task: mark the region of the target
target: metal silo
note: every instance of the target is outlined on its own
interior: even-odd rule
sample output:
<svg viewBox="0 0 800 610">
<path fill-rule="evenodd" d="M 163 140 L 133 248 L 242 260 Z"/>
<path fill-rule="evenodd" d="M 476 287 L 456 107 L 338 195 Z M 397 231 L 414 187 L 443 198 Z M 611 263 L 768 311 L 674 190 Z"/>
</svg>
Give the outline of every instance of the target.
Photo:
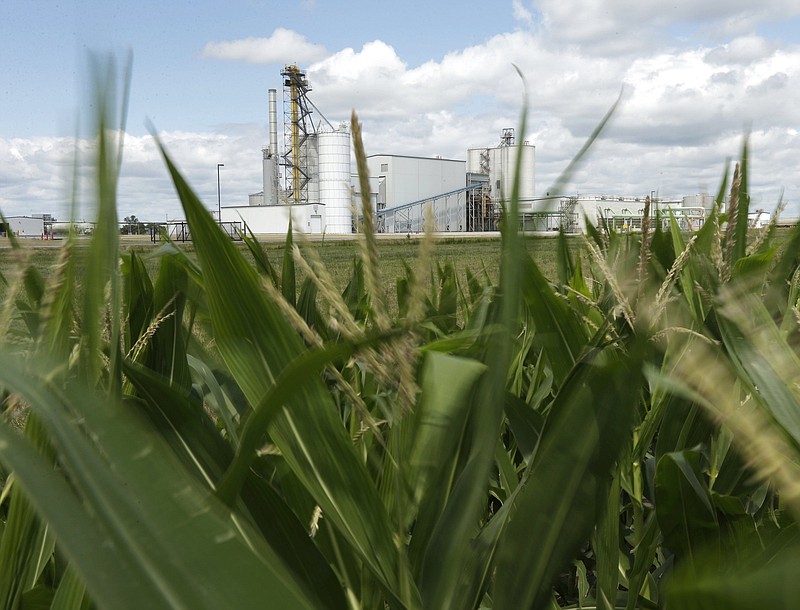
<svg viewBox="0 0 800 610">
<path fill-rule="evenodd" d="M 350 136 L 345 125 L 341 125 L 336 131 L 317 134 L 318 155 L 319 197 L 320 203 L 325 205 L 326 225 L 326 232 L 334 234 L 348 234 L 352 232 L 352 217 L 350 179 L 351 174 L 350 151 Z"/>
<path fill-rule="evenodd" d="M 535 195 L 535 147 L 526 143 L 521 145 L 512 145 L 496 147 L 489 150 L 489 174 L 493 200 L 509 201 L 512 193 L 518 155 L 521 155 L 519 193 L 520 209 L 530 209 Z"/>
<path fill-rule="evenodd" d="M 467 150 L 467 173 L 480 173 L 484 174 L 488 173 L 488 148 L 475 148 Z"/>
</svg>

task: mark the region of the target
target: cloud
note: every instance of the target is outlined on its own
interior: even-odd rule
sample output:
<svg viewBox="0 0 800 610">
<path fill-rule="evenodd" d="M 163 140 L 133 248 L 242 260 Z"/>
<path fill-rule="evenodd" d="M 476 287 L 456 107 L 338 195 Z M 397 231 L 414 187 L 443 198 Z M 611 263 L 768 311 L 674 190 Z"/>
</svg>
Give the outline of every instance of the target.
<svg viewBox="0 0 800 610">
<path fill-rule="evenodd" d="M 78 218 L 93 219 L 94 192 L 92 171 L 95 148 L 93 140 L 62 137 L 37 137 L 26 139 L 0 139 L 0 211 L 7 215 L 49 213 L 59 218 L 68 218 L 70 213 L 73 176 L 78 176 Z M 220 175 L 222 205 L 247 205 L 249 193 L 261 191 L 261 151 L 266 135 L 265 127 L 258 125 L 227 126 L 226 132 L 162 132 L 159 137 L 179 169 L 209 210 L 217 209 L 217 184 L 216 163 L 225 163 Z M 152 137 L 125 134 L 123 162 L 118 187 L 118 217 L 134 214 L 145 222 L 184 217 L 181 207 L 163 160 Z M 76 171 L 75 150 L 78 154 Z"/>
<path fill-rule="evenodd" d="M 684 49 L 656 49 L 635 59 L 593 53 L 575 45 L 552 48 L 538 32 L 518 31 L 497 36 L 419 66 L 408 66 L 390 45 L 376 40 L 358 50 L 346 49 L 314 65 L 307 71 L 314 88 L 314 102 L 328 117 L 345 118 L 353 106 L 358 108 L 368 153 L 394 153 L 465 158 L 466 148 L 496 145 L 501 128 L 518 126 L 523 86 L 511 64 L 516 64 L 527 77 L 530 100 L 528 139 L 537 146 L 537 189 L 544 190 L 565 166 L 617 96 L 621 85 L 625 84 L 624 102 L 585 166 L 569 186 L 575 190 L 635 195 L 657 190 L 664 195 L 682 196 L 702 190 L 716 191 L 726 158 L 738 155 L 746 125 L 752 125 L 753 153 L 761 155 L 760 167 L 771 168 L 761 176 L 752 175 L 753 200 L 771 209 L 784 185 L 789 198 L 800 204 L 800 191 L 791 189 L 796 173 L 786 147 L 797 157 L 800 144 L 787 135 L 800 121 L 800 49 L 746 35 L 721 45 L 707 45 Z"/>
<path fill-rule="evenodd" d="M 269 38 L 248 38 L 230 41 L 208 42 L 200 54 L 207 58 L 226 60 L 238 60 L 253 63 L 288 63 L 307 64 L 321 59 L 328 54 L 323 45 L 309 43 L 305 37 L 291 30 L 277 27 Z"/>
<path fill-rule="evenodd" d="M 759 36 L 751 35 L 746 35 L 734 39 L 728 43 L 720 46 L 709 51 L 703 59 L 710 64 L 724 65 L 728 64 L 747 65 L 771 55 L 777 48 L 776 44 Z"/>
<path fill-rule="evenodd" d="M 528 26 L 532 26 L 534 23 L 534 19 L 532 11 L 527 8 L 521 0 L 512 0 L 512 7 L 514 19 Z"/>
<path fill-rule="evenodd" d="M 368 42 L 358 51 L 346 49 L 310 66 L 307 73 L 314 87 L 315 105 L 334 116 L 347 116 L 354 106 L 364 118 L 385 120 L 402 119 L 411 113 L 426 114 L 448 109 L 460 114 L 477 99 L 505 123 L 518 121 L 525 86 L 515 69 L 515 64 L 527 78 L 534 109 L 558 107 L 563 116 L 578 111 L 601 116 L 617 95 L 626 67 L 613 64 L 602 58 L 588 57 L 574 50 L 555 51 L 548 48 L 530 31 L 518 31 L 492 37 L 483 43 L 447 54 L 439 61 L 430 61 L 415 67 L 407 66 L 390 45 L 379 41 Z M 592 95 L 576 95 L 576 88 L 592 89 Z"/>
<path fill-rule="evenodd" d="M 626 0 L 535 0 L 535 7 L 542 13 L 542 22 L 555 41 L 561 41 L 569 44 L 580 43 L 589 47 L 614 49 L 641 50 L 662 44 L 665 39 L 664 35 L 654 36 L 657 29 L 681 26 L 697 33 L 701 32 L 721 38 L 751 33 L 759 24 L 789 19 L 800 15 L 800 4 L 795 0 L 764 0 L 756 3 L 752 0 L 709 0 L 703 3 L 692 0 L 673 0 L 666 4 L 657 0 L 644 0 L 637 2 Z"/>
</svg>

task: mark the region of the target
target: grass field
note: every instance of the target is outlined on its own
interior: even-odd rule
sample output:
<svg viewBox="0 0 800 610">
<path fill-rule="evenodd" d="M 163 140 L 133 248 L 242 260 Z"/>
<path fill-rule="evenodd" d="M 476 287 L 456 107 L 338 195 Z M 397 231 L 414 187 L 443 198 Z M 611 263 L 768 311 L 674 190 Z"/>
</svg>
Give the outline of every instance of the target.
<svg viewBox="0 0 800 610">
<path fill-rule="evenodd" d="M 501 241 L 497 238 L 485 237 L 449 239 L 444 237 L 436 241 L 434 256 L 439 263 L 453 265 L 460 279 L 464 279 L 467 270 L 480 277 L 487 276 L 494 285 L 498 280 Z M 17 251 L 8 248 L 6 238 L 0 240 L 0 271 L 11 285 L 17 279 L 18 271 L 30 263 L 47 279 L 58 258 L 60 249 L 57 242 L 22 241 L 23 248 Z M 396 279 L 404 275 L 404 263 L 412 267 L 419 251 L 420 240 L 416 238 L 379 239 L 380 268 L 382 280 L 390 305 L 396 304 L 395 286 Z M 296 239 L 302 249 L 311 249 L 317 252 L 339 289 L 343 290 L 351 276 L 354 261 L 358 254 L 359 244 L 357 240 L 328 239 L 324 241 L 303 241 Z M 526 248 L 548 278 L 554 277 L 556 267 L 554 238 L 534 236 L 525 239 Z M 142 239 L 137 240 L 123 239 L 120 246 L 122 252 L 134 251 L 143 257 L 150 273 L 154 274 L 157 268 L 159 246 Z M 272 265 L 280 270 L 285 244 L 262 240 L 261 245 Z M 193 257 L 195 247 L 190 243 L 182 243 L 177 246 Z M 0 300 L 4 299 L 8 287 L 0 281 Z M 571 240 L 575 248 L 579 248 L 580 238 Z M 249 257 L 245 245 L 239 244 L 239 248 Z M 298 274 L 298 289 L 303 279 L 302 274 Z"/>
</svg>

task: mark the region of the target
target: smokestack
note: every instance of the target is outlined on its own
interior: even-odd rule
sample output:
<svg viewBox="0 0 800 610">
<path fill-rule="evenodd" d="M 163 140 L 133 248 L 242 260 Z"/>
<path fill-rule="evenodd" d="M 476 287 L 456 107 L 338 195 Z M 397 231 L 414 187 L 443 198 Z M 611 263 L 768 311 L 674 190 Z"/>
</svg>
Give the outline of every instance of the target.
<svg viewBox="0 0 800 610">
<path fill-rule="evenodd" d="M 262 171 L 263 173 L 263 205 L 276 205 L 278 201 L 278 157 L 277 134 L 277 114 L 276 89 L 269 89 L 269 124 L 270 142 L 268 148 L 263 149 Z"/>
<path fill-rule="evenodd" d="M 276 96 L 277 94 L 276 89 L 269 89 L 269 121 L 270 143 L 270 154 L 278 156 L 278 147 L 277 143 L 278 139 L 277 132 L 277 105 Z"/>
</svg>

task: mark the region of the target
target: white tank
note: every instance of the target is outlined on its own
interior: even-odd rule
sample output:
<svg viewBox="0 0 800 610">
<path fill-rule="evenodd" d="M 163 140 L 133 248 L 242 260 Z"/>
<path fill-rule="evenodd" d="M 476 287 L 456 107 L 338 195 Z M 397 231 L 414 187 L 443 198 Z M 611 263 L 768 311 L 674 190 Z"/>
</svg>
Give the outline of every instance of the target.
<svg viewBox="0 0 800 610">
<path fill-rule="evenodd" d="M 492 198 L 498 200 L 509 201 L 512 194 L 517 158 L 521 154 L 519 197 L 521 210 L 530 210 L 535 196 L 535 147 L 528 144 L 504 146 L 490 149 L 490 168 L 489 172 Z"/>
<path fill-rule="evenodd" d="M 319 164 L 318 139 L 320 134 L 309 134 L 302 145 L 304 158 L 305 158 L 306 170 L 309 176 L 309 180 L 306 187 L 307 196 L 306 203 L 315 203 L 320 201 L 319 178 Z"/>
<path fill-rule="evenodd" d="M 714 197 L 706 193 L 699 194 L 683 197 L 682 203 L 683 207 L 700 207 L 704 208 L 707 218 L 714 207 Z"/>
<path fill-rule="evenodd" d="M 467 150 L 467 173 L 482 173 L 481 164 L 481 157 L 482 153 L 484 153 L 486 149 L 475 148 Z"/>
<path fill-rule="evenodd" d="M 352 216 L 350 178 L 351 174 L 350 151 L 350 135 L 343 125 L 337 131 L 318 134 L 319 184 L 319 202 L 325 206 L 326 224 L 326 232 L 333 234 L 348 234 L 352 232 Z"/>
</svg>

